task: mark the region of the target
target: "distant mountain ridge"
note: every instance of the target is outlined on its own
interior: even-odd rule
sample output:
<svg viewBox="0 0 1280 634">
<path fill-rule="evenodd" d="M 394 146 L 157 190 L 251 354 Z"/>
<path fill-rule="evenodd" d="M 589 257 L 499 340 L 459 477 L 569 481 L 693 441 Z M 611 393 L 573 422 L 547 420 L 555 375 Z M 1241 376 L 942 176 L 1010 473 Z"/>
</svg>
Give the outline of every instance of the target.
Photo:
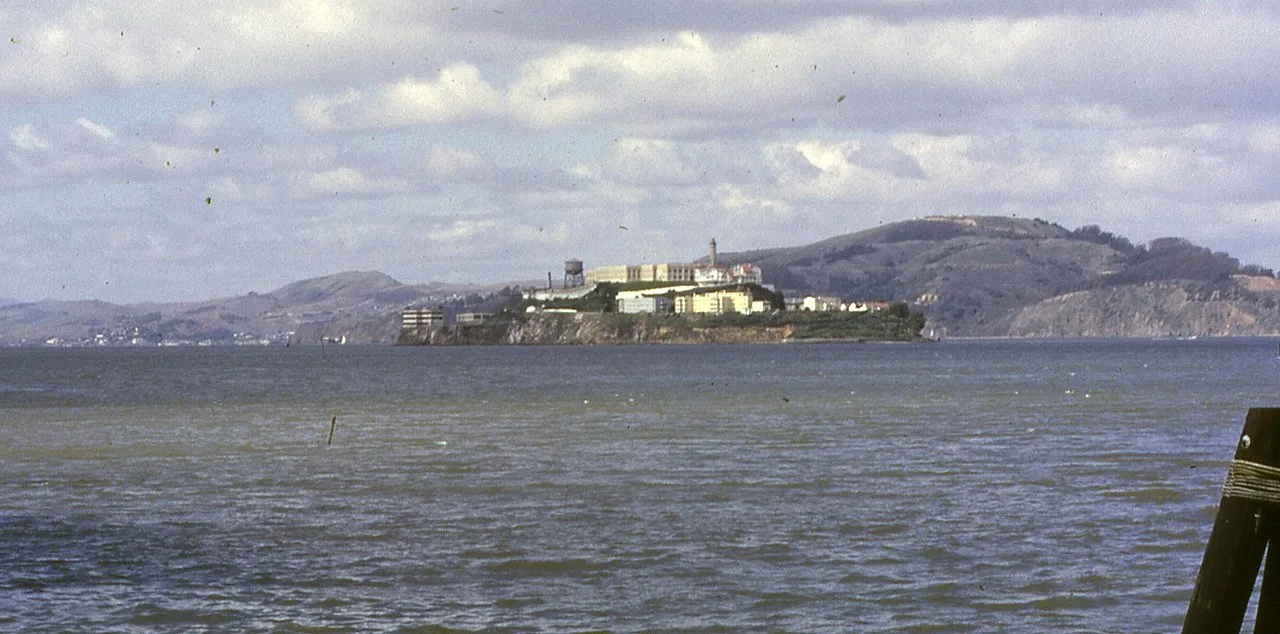
<svg viewBox="0 0 1280 634">
<path fill-rule="evenodd" d="M 787 295 L 828 294 L 847 300 L 907 300 L 924 310 L 930 322 L 925 331 L 944 336 L 1066 337 L 1280 335 L 1280 284 L 1273 272 L 1171 236 L 1140 245 L 1091 225 L 1072 230 L 1044 220 L 986 216 L 937 216 L 897 222 L 800 246 L 718 254 L 723 264 L 750 262 L 761 265 L 765 281 Z M 406 305 L 464 301 L 479 306 L 484 294 L 499 290 L 503 285 L 405 284 L 377 271 L 351 271 L 287 284 L 270 292 L 196 302 L 119 305 L 93 300 L 0 304 L 0 345 L 145 343 L 252 343 L 294 341 L 344 340 L 350 343 L 393 343 L 399 334 L 399 311 Z"/>
<path fill-rule="evenodd" d="M 399 311 L 410 303 L 444 303 L 496 289 L 486 286 L 447 284 L 407 285 L 378 271 L 351 271 L 287 284 L 273 291 L 197 302 L 113 304 L 96 300 L 76 301 L 47 301 L 0 305 L 0 345 L 33 345 L 53 341 L 60 344 L 283 343 L 288 340 L 314 342 L 324 339 L 344 340 L 350 343 L 391 343 L 399 334 Z"/>
</svg>

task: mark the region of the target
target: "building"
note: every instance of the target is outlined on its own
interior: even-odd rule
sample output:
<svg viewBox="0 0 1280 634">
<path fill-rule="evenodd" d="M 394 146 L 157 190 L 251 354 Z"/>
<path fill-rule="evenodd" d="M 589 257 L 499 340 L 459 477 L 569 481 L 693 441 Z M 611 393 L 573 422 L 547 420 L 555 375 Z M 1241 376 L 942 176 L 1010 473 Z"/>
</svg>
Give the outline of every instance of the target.
<svg viewBox="0 0 1280 634">
<path fill-rule="evenodd" d="M 665 263 L 661 264 L 617 265 L 595 267 L 588 271 L 585 276 L 588 284 L 595 283 L 663 282 L 690 282 L 694 280 L 695 265 L 687 263 Z"/>
<path fill-rule="evenodd" d="M 747 263 L 732 265 L 710 265 L 700 266 L 695 270 L 693 278 L 694 282 L 702 286 L 712 286 L 734 284 L 763 284 L 762 271 L 757 265 Z"/>
<path fill-rule="evenodd" d="M 467 312 L 465 313 L 458 313 L 455 320 L 456 324 L 461 325 L 473 325 L 483 323 L 494 317 L 494 313 L 476 312 Z"/>
<path fill-rule="evenodd" d="M 617 299 L 617 310 L 621 313 L 636 314 L 641 313 L 668 314 L 674 311 L 674 303 L 672 299 L 664 296 L 636 296 L 632 297 L 621 297 Z"/>
<path fill-rule="evenodd" d="M 832 311 L 838 311 L 842 309 L 842 303 L 839 297 L 829 296 L 815 296 L 811 295 L 804 298 L 801 309 L 805 311 L 825 312 Z"/>
<path fill-rule="evenodd" d="M 699 288 L 676 293 L 674 307 L 676 314 L 726 314 L 730 313 L 747 314 L 766 312 L 774 309 L 772 302 L 761 287 L 751 284 L 736 284 L 727 286 Z"/>
<path fill-rule="evenodd" d="M 585 274 L 586 283 L 614 283 L 621 284 L 639 282 L 691 282 L 703 286 L 718 286 L 736 284 L 763 284 L 762 270 L 756 265 L 749 263 L 730 265 L 719 265 L 716 243 L 712 238 L 709 247 L 709 257 L 706 263 L 675 263 L 603 266 L 593 268 Z"/>
<path fill-rule="evenodd" d="M 596 287 L 596 283 L 588 283 L 588 285 L 558 290 L 552 289 L 533 289 L 524 291 L 522 295 L 525 299 L 531 299 L 539 301 L 566 300 L 580 299 L 595 291 Z"/>
<path fill-rule="evenodd" d="M 659 314 L 674 312 L 674 303 L 671 297 L 677 293 L 698 288 L 692 282 L 683 282 L 660 287 L 622 291 L 618 292 L 615 298 L 617 305 L 617 311 L 623 313 L 654 313 Z"/>
<path fill-rule="evenodd" d="M 402 329 L 412 329 L 425 327 L 430 328 L 438 328 L 444 325 L 445 321 L 445 315 L 443 310 L 438 308 L 421 308 L 407 307 L 402 313 Z"/>
<path fill-rule="evenodd" d="M 595 266 L 587 271 L 585 277 L 588 284 L 611 283 L 624 283 L 634 281 L 638 281 L 640 266 L 632 265 Z"/>
</svg>

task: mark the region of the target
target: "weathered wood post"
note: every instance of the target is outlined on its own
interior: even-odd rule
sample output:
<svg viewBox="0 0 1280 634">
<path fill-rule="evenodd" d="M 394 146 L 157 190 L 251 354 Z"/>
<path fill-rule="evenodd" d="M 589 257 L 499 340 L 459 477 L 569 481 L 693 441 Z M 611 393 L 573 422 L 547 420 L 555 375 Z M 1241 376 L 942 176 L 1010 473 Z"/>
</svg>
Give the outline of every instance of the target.
<svg viewBox="0 0 1280 634">
<path fill-rule="evenodd" d="M 1269 550 L 1261 591 L 1255 632 L 1280 632 L 1280 545 L 1267 543 L 1276 534 L 1277 518 L 1280 513 L 1280 408 L 1251 408 L 1248 413 L 1234 458 L 1228 470 L 1218 511 L 1182 630 L 1184 634 L 1239 632 L 1252 594 L 1264 553 Z"/>
</svg>

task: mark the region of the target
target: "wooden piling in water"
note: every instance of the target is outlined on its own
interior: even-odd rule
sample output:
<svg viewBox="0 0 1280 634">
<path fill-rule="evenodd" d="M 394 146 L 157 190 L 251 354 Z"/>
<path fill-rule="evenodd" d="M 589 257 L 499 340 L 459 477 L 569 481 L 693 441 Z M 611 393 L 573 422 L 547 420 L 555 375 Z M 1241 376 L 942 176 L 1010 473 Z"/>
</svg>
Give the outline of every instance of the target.
<svg viewBox="0 0 1280 634">
<path fill-rule="evenodd" d="M 1184 634 L 1198 634 L 1240 631 L 1265 552 L 1267 556 L 1254 632 L 1280 632 L 1280 547 L 1272 538 L 1278 535 L 1280 512 L 1280 408 L 1251 408 L 1247 415 L 1234 458 L 1228 470 L 1220 504 L 1182 630 Z"/>
<path fill-rule="evenodd" d="M 327 446 L 331 446 L 334 433 L 334 430 L 336 426 L 336 416 L 335 414 L 331 420 L 331 426 L 328 437 L 328 441 Z"/>
</svg>

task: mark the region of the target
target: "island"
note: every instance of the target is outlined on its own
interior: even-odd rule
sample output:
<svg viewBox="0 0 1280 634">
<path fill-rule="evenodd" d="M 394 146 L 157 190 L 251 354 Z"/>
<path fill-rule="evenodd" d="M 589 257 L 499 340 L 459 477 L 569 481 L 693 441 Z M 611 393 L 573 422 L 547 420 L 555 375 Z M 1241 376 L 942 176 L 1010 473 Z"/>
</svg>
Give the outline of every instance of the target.
<svg viewBox="0 0 1280 634">
<path fill-rule="evenodd" d="M 455 313 L 450 320 L 446 311 L 439 308 L 406 308 L 397 345 L 579 345 L 921 341 L 926 319 L 922 312 L 912 311 L 905 302 L 874 302 L 857 305 L 830 306 L 829 301 L 787 306 L 782 296 L 756 283 L 735 283 L 706 287 L 690 287 L 651 281 L 623 283 L 599 283 L 557 291 L 541 290 L 526 294 L 521 300 L 494 313 Z"/>
</svg>

